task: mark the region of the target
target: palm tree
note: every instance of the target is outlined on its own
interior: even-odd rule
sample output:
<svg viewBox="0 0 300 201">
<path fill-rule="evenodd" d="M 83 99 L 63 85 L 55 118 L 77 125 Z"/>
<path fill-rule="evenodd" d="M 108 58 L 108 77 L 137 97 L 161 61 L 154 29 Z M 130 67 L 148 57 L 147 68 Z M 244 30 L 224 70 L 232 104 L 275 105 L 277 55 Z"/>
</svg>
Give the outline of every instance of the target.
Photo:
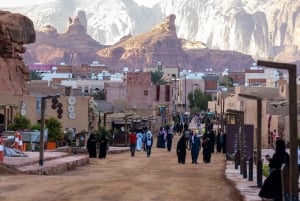
<svg viewBox="0 0 300 201">
<path fill-rule="evenodd" d="M 159 71 L 154 71 L 156 72 L 151 72 L 151 80 L 154 85 L 163 85 L 167 83 L 168 82 L 164 79 L 166 78 L 163 78 L 163 72 Z"/>
<path fill-rule="evenodd" d="M 33 80 L 42 80 L 43 76 L 42 73 L 35 70 L 31 70 L 30 73 L 30 79 Z"/>
</svg>

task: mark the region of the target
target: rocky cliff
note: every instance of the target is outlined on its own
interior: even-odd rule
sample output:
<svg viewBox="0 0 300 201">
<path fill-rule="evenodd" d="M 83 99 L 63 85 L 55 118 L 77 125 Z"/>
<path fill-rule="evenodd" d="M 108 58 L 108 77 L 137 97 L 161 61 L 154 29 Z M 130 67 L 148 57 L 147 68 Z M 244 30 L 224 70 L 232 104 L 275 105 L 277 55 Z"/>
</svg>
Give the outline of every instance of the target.
<svg viewBox="0 0 300 201">
<path fill-rule="evenodd" d="M 37 31 L 37 43 L 28 45 L 28 50 L 24 56 L 27 63 L 38 62 L 52 64 L 58 64 L 62 62 L 67 64 L 78 65 L 85 63 L 92 63 L 92 61 L 97 60 L 101 63 L 107 64 L 110 70 L 121 71 L 125 66 L 131 69 L 140 69 L 150 66 L 156 66 L 159 61 L 163 62 L 165 67 L 179 67 L 180 69 L 187 68 L 197 71 L 202 71 L 206 68 L 212 68 L 217 71 L 222 71 L 225 67 L 234 70 L 248 68 L 254 61 L 250 56 L 231 51 L 212 50 L 206 47 L 205 43 L 199 42 L 191 42 L 177 37 L 175 22 L 176 16 L 171 14 L 162 22 L 153 27 L 150 31 L 134 36 L 129 35 L 125 36 L 112 46 L 105 46 L 100 44 L 88 35 L 84 26 L 76 16 L 74 19 L 69 19 L 67 28 L 65 32 L 61 34 L 57 33 L 56 29 L 49 25 L 45 27 L 41 30 Z"/>
<path fill-rule="evenodd" d="M 28 18 L 20 14 L 13 14 L 9 12 L 0 11 L 0 91 L 14 94 L 19 95 L 27 94 L 27 81 L 29 81 L 29 71 L 28 67 L 24 64 L 22 56 L 26 49 L 23 45 L 26 44 L 35 42 L 36 37 L 33 22 Z"/>
<path fill-rule="evenodd" d="M 96 51 L 106 46 L 101 45 L 96 41 L 90 37 L 87 33 L 86 27 L 80 22 L 79 17 L 75 17 L 73 18 L 69 18 L 66 23 L 67 27 L 65 33 L 58 33 L 56 29 L 52 25 L 47 25 L 36 31 L 37 38 L 36 43 L 27 45 L 28 51 L 24 55 L 24 60 L 29 64 L 36 62 L 51 64 L 59 64 L 63 62 L 72 65 L 77 65 L 85 63 L 88 63 L 97 58 Z"/>
<path fill-rule="evenodd" d="M 300 16 L 300 1 L 290 0 L 205 0 L 161 0 L 155 7 L 151 8 L 140 7 L 133 0 L 95 0 L 91 1 L 81 0 L 56 0 L 37 6 L 30 6 L 6 9 L 23 14 L 29 17 L 34 21 L 35 27 L 40 28 L 46 24 L 50 24 L 56 28 L 60 34 L 65 30 L 65 22 L 69 16 L 74 16 L 81 11 L 86 13 L 84 21 L 88 34 L 101 44 L 111 45 L 120 40 L 123 36 L 130 34 L 133 36 L 147 32 L 156 24 L 164 20 L 165 17 L 175 13 L 176 19 L 177 37 L 192 41 L 201 41 L 212 49 L 228 50 L 235 51 L 250 55 L 256 59 L 272 57 L 277 61 L 292 62 L 300 61 L 299 45 L 300 46 L 299 34 Z"/>
</svg>

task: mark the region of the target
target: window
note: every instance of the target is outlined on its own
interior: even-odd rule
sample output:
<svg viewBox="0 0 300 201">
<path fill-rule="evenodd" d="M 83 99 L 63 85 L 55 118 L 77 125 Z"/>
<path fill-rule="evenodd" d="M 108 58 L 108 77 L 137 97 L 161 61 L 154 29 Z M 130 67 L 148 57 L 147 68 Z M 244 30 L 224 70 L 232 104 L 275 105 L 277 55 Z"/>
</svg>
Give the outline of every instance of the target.
<svg viewBox="0 0 300 201">
<path fill-rule="evenodd" d="M 40 97 L 36 97 L 36 113 L 37 115 L 41 115 L 41 104 L 42 98 Z"/>
</svg>

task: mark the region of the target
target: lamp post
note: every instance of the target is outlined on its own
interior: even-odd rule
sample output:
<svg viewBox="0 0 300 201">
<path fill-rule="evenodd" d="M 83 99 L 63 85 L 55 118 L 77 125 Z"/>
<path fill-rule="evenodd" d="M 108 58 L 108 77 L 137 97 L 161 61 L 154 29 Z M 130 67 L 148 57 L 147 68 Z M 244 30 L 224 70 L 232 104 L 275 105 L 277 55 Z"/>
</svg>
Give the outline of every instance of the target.
<svg viewBox="0 0 300 201">
<path fill-rule="evenodd" d="M 41 104 L 41 123 L 40 140 L 40 144 L 39 161 L 39 166 L 43 166 L 44 158 L 44 137 L 45 121 L 45 115 L 46 105 L 46 101 L 47 99 L 58 98 L 60 97 L 60 95 L 56 95 L 54 96 L 50 96 L 42 97 Z"/>
<path fill-rule="evenodd" d="M 261 97 L 245 94 L 239 94 L 240 97 L 248 98 L 249 99 L 253 99 L 257 101 L 257 118 L 256 116 L 257 124 L 256 139 L 257 147 L 256 158 L 257 176 L 257 187 L 261 187 L 262 185 L 262 169 L 261 150 L 261 143 L 262 125 L 262 99 Z"/>
<path fill-rule="evenodd" d="M 186 78 L 187 74 L 188 73 L 184 72 L 184 76 L 185 90 L 185 101 L 184 99 L 185 103 L 184 106 L 185 104 L 185 113 L 187 110 L 187 104 L 186 100 L 187 102 L 186 92 L 187 88 L 186 87 Z"/>
<path fill-rule="evenodd" d="M 293 201 L 297 201 L 299 200 L 298 189 L 298 166 L 297 162 L 298 158 L 297 149 L 297 141 L 298 143 L 297 137 L 298 133 L 297 126 L 297 108 L 297 94 L 297 88 L 296 81 L 297 67 L 295 64 L 283 63 L 281 63 L 269 61 L 258 60 L 257 63 L 260 66 L 264 66 L 268 68 L 271 68 L 288 70 L 289 76 L 289 82 L 288 80 L 289 86 L 289 123 L 290 145 L 290 175 L 289 173 L 290 179 L 290 190 L 291 200 Z"/>
<path fill-rule="evenodd" d="M 176 109 L 177 99 L 177 92 L 176 83 L 177 79 L 176 78 L 176 74 L 172 74 L 172 81 L 173 79 L 175 84 L 174 89 L 174 96 L 173 94 L 174 98 L 174 116 L 177 112 L 177 107 Z"/>
</svg>

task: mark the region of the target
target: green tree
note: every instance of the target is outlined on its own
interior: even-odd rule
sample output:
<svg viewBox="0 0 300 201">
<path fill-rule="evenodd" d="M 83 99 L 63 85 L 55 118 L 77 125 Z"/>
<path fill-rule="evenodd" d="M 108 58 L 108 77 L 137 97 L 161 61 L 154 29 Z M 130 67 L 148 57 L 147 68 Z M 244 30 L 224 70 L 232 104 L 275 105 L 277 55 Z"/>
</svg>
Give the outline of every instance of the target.
<svg viewBox="0 0 300 201">
<path fill-rule="evenodd" d="M 219 81 L 219 85 L 222 86 L 229 87 L 233 87 L 233 84 L 234 80 L 229 76 L 225 75 L 226 76 L 220 76 Z"/>
<path fill-rule="evenodd" d="M 112 132 L 104 127 L 105 126 L 100 126 L 98 129 L 98 130 L 95 134 L 97 142 L 100 142 L 100 140 L 103 135 L 108 139 L 109 145 L 111 145 L 113 143 Z"/>
<path fill-rule="evenodd" d="M 30 79 L 33 80 L 42 80 L 43 76 L 42 73 L 35 70 L 31 70 L 30 73 Z"/>
<path fill-rule="evenodd" d="M 52 117 L 47 120 L 46 120 L 45 124 L 47 129 L 48 129 L 48 141 L 55 141 L 63 139 L 64 135 L 63 136 L 62 126 L 61 122 L 57 119 L 53 117 Z"/>
<path fill-rule="evenodd" d="M 191 113 L 195 113 L 201 111 L 206 111 L 208 107 L 208 101 L 211 101 L 212 99 L 211 95 L 209 94 L 203 93 L 201 89 L 200 88 L 196 88 L 194 91 L 189 93 L 188 95 L 188 99 L 190 104 L 189 106 Z"/>
<path fill-rule="evenodd" d="M 163 85 L 167 83 L 167 82 L 163 77 L 163 72 L 158 71 L 152 72 L 151 70 L 151 82 L 155 85 Z"/>
<path fill-rule="evenodd" d="M 9 130 L 20 130 L 29 129 L 31 128 L 31 124 L 30 120 L 26 117 L 19 114 L 17 114 L 14 118 L 12 124 L 11 123 L 8 127 Z"/>
<path fill-rule="evenodd" d="M 106 100 L 106 98 L 104 90 L 100 90 L 96 92 L 93 96 L 95 100 Z"/>
</svg>

